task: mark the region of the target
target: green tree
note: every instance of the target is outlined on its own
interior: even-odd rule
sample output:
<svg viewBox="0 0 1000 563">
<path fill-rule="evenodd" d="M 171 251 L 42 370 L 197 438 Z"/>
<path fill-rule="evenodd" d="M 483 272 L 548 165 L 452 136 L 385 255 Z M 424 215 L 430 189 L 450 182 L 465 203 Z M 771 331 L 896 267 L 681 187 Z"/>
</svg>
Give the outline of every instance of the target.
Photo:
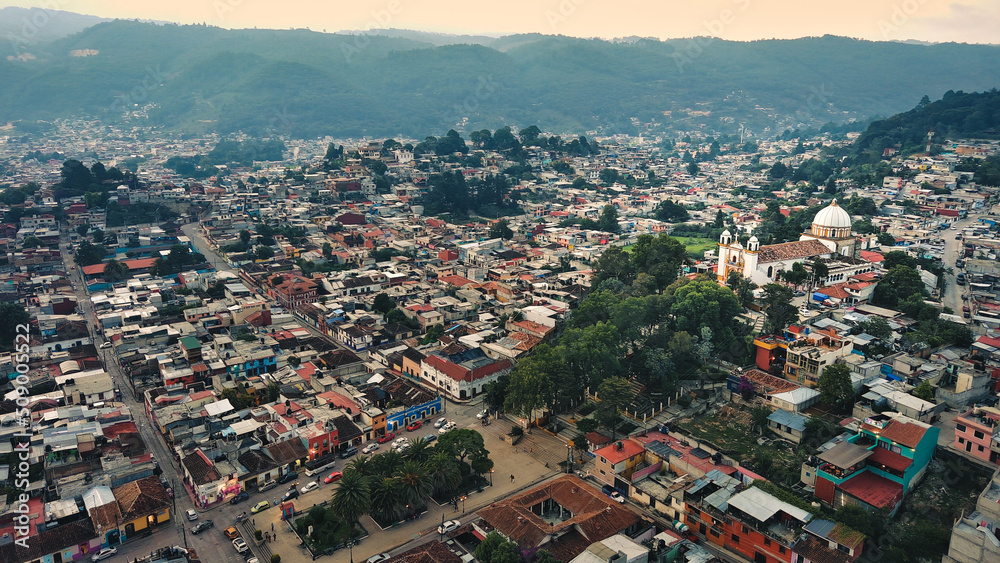
<svg viewBox="0 0 1000 563">
<path fill-rule="evenodd" d="M 770 408 L 759 404 L 751 409 L 751 418 L 755 429 L 764 434 L 768 424 L 768 418 L 772 412 Z"/>
<path fill-rule="evenodd" d="M 333 494 L 331 505 L 344 520 L 351 524 L 355 523 L 361 515 L 367 513 L 370 507 L 370 490 L 369 483 L 365 476 L 355 471 L 345 471 Z"/>
<path fill-rule="evenodd" d="M 488 234 L 489 238 L 500 238 L 506 240 L 512 239 L 514 235 L 508 224 L 507 220 L 503 219 L 493 224 L 490 228 Z"/>
<path fill-rule="evenodd" d="M 677 204 L 670 200 L 663 200 L 657 207 L 654 213 L 654 217 L 658 220 L 673 223 L 684 222 L 690 220 L 690 216 L 687 210 L 682 206 Z"/>
<path fill-rule="evenodd" d="M 795 262 L 790 269 L 782 272 L 782 278 L 787 282 L 793 285 L 797 286 L 811 277 L 811 273 L 799 262 Z"/>
<path fill-rule="evenodd" d="M 19 325 L 27 325 L 31 320 L 31 316 L 22 304 L 11 302 L 2 302 L 0 305 L 0 318 L 4 318 L 5 322 L 0 324 L 0 349 L 11 350 L 15 344 L 15 340 L 19 334 L 29 335 L 19 330 Z"/>
<path fill-rule="evenodd" d="M 880 245 L 887 246 L 894 246 L 896 242 L 895 237 L 886 232 L 882 232 L 877 235 L 877 241 Z"/>
<path fill-rule="evenodd" d="M 476 430 L 464 428 L 456 428 L 447 432 L 440 437 L 436 448 L 440 451 L 447 452 L 458 458 L 459 462 L 464 462 L 467 457 L 472 458 L 483 456 L 488 456 L 489 452 L 485 447 L 482 435 Z"/>
<path fill-rule="evenodd" d="M 911 393 L 916 397 L 929 402 L 935 402 L 936 398 L 936 394 L 934 389 L 930 382 L 925 380 L 918 385 Z"/>
<path fill-rule="evenodd" d="M 620 230 L 620 226 L 618 222 L 618 216 L 617 209 L 612 205 L 609 204 L 604 206 L 601 214 L 598 220 L 598 229 L 605 232 L 614 233 L 618 233 Z"/>
<path fill-rule="evenodd" d="M 23 240 L 22 245 L 23 248 L 37 248 L 43 246 L 43 242 L 39 238 L 32 236 L 28 236 Z"/>
<path fill-rule="evenodd" d="M 596 431 L 599 425 L 598 421 L 592 418 L 584 418 L 577 420 L 576 425 L 579 431 L 585 434 Z"/>
<path fill-rule="evenodd" d="M 599 402 L 595 415 L 602 425 L 611 430 L 614 439 L 617 426 L 622 410 L 630 404 L 633 398 L 633 391 L 631 385 L 627 379 L 620 377 L 613 377 L 605 380 L 598 386 L 597 395 Z"/>
<path fill-rule="evenodd" d="M 423 344 L 428 344 L 437 341 L 440 337 L 444 335 L 444 326 L 441 324 L 435 324 L 428 328 L 421 342 Z"/>
<path fill-rule="evenodd" d="M 821 394 L 820 398 L 822 402 L 839 412 L 844 413 L 850 412 L 853 406 L 855 394 L 850 375 L 851 369 L 847 364 L 832 364 L 826 366 L 819 377 L 818 386 Z"/>
<path fill-rule="evenodd" d="M 740 305 L 744 309 L 749 308 L 754 302 L 754 292 L 757 288 L 757 285 L 737 271 L 731 271 L 727 278 L 726 284 L 735 294 Z"/>
<path fill-rule="evenodd" d="M 414 508 L 423 506 L 432 493 L 433 487 L 431 476 L 424 465 L 415 461 L 409 460 L 404 462 L 396 472 L 395 477 L 399 482 L 401 500 L 407 505 Z"/>
<path fill-rule="evenodd" d="M 373 309 L 378 312 L 384 315 L 396 307 L 396 302 L 385 293 L 380 293 L 375 296 L 373 303 Z"/>
<path fill-rule="evenodd" d="M 893 332 L 889 324 L 884 318 L 872 316 L 868 320 L 861 322 L 858 326 L 862 332 L 866 333 L 882 341 L 887 341 L 891 339 Z"/>
<path fill-rule="evenodd" d="M 796 321 L 798 317 L 796 309 L 792 302 L 794 296 L 792 290 L 786 287 L 774 283 L 763 286 L 764 291 L 761 302 L 766 318 L 763 332 L 770 334 L 776 334 L 784 330 L 789 323 Z"/>
<path fill-rule="evenodd" d="M 873 292 L 872 301 L 876 305 L 889 308 L 895 308 L 903 300 L 912 296 L 919 296 L 922 300 L 926 293 L 925 286 L 918 272 L 913 268 L 907 266 L 900 265 L 890 268 L 880 281 Z"/>
<path fill-rule="evenodd" d="M 696 162 L 689 162 L 686 167 L 686 171 L 690 176 L 695 177 L 699 175 L 700 169 Z"/>
<path fill-rule="evenodd" d="M 129 267 L 122 262 L 112 259 L 106 263 L 103 269 L 103 277 L 107 280 L 113 282 L 121 281 L 127 279 L 129 276 Z"/>
<path fill-rule="evenodd" d="M 274 257 L 275 253 L 273 249 L 270 246 L 260 245 L 255 248 L 255 255 L 257 259 L 262 260 L 268 260 Z"/>
</svg>

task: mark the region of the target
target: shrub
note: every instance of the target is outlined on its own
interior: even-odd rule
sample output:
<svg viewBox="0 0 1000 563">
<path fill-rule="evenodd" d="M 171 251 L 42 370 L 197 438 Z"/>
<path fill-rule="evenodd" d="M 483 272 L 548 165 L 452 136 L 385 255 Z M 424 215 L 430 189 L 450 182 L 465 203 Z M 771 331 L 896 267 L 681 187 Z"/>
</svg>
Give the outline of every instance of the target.
<svg viewBox="0 0 1000 563">
<path fill-rule="evenodd" d="M 281 559 L 281 555 L 275 553 L 271 555 L 271 560 L 270 558 L 271 563 L 280 563 Z"/>
<path fill-rule="evenodd" d="M 690 406 L 692 402 L 692 398 L 688 394 L 683 394 L 678 398 L 677 403 L 681 405 L 682 407 L 686 408 Z"/>
<path fill-rule="evenodd" d="M 511 429 L 510 435 L 513 436 L 519 436 L 523 435 L 523 430 L 520 426 L 516 425 L 513 425 Z"/>
<path fill-rule="evenodd" d="M 257 541 L 262 541 L 263 539 L 263 534 L 261 530 L 257 528 L 254 532 L 254 536 Z"/>
</svg>

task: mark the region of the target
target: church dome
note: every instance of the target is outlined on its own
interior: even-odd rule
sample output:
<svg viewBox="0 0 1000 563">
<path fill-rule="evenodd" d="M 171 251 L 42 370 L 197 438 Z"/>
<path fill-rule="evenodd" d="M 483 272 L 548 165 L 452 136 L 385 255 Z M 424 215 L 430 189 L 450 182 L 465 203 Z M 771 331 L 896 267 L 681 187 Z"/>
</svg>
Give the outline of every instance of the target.
<svg viewBox="0 0 1000 563">
<path fill-rule="evenodd" d="M 821 227 L 837 229 L 846 228 L 850 228 L 852 224 L 851 218 L 849 213 L 837 204 L 835 198 L 831 204 L 818 212 L 813 222 L 813 227 Z"/>
</svg>

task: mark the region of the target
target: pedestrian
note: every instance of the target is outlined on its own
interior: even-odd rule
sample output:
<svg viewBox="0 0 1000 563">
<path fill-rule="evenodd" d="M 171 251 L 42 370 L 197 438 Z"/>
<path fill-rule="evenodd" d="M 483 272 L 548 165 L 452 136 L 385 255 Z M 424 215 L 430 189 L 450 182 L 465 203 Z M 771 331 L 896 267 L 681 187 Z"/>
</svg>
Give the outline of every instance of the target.
<svg viewBox="0 0 1000 563">
<path fill-rule="evenodd" d="M 533 453 L 533 448 L 530 448 L 530 453 Z"/>
<path fill-rule="evenodd" d="M 272 522 L 271 527 L 272 534 L 274 531 L 274 525 Z"/>
<path fill-rule="evenodd" d="M 513 483 L 514 481 L 514 477 L 511 473 L 510 478 L 510 482 Z"/>
</svg>

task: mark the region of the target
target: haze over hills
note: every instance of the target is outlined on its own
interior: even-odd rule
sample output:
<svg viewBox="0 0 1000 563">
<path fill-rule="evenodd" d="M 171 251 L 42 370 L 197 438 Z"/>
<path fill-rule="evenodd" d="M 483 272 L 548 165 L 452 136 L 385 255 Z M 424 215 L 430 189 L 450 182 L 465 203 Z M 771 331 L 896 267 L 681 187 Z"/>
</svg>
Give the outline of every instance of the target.
<svg viewBox="0 0 1000 563">
<path fill-rule="evenodd" d="M 96 16 L 80 14 L 66 11 L 37 8 L 3 7 L 0 11 L 0 35 L 8 44 L 7 49 L 47 42 L 71 35 L 99 23 L 111 20 Z"/>
<path fill-rule="evenodd" d="M 923 45 L 864 41 L 830 36 L 792 40 L 735 42 L 706 38 L 660 41 L 635 38 L 611 41 L 531 34 L 500 37 L 458 36 L 389 30 L 385 33 L 330 34 L 299 30 L 229 30 L 197 25 L 160 25 L 118 20 L 93 25 L 79 33 L 27 49 L 33 60 L 8 60 L 10 44 L 0 50 L 0 122 L 88 115 L 111 121 L 123 118 L 127 109 L 149 123 L 191 132 L 242 130 L 257 134 L 281 133 L 297 136 L 423 136 L 427 134 L 533 124 L 555 132 L 641 133 L 703 130 L 735 134 L 742 124 L 755 135 L 773 135 L 788 129 L 897 113 L 912 108 L 925 94 L 936 100 L 949 90 L 980 91 L 995 87 L 1000 81 L 1000 47 L 962 44 Z"/>
</svg>

